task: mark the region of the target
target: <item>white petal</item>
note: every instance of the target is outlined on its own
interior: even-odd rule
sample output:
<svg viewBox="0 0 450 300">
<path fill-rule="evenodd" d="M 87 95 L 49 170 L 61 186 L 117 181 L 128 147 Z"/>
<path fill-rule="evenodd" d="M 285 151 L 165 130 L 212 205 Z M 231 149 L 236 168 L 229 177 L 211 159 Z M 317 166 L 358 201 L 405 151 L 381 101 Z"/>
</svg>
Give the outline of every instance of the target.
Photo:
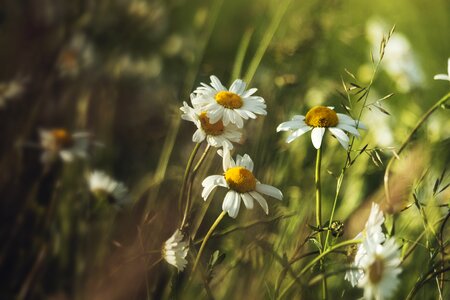
<svg viewBox="0 0 450 300">
<path fill-rule="evenodd" d="M 231 154 L 229 149 L 228 148 L 224 148 L 223 151 L 223 171 L 227 171 L 230 168 L 235 167 L 235 163 L 231 157 Z"/>
<path fill-rule="evenodd" d="M 201 129 L 197 129 L 192 138 L 192 141 L 198 143 L 202 142 L 205 138 L 206 137 L 205 132 Z"/>
<path fill-rule="evenodd" d="M 349 132 L 350 133 L 358 137 L 360 137 L 360 134 L 355 127 L 352 126 L 347 124 L 338 124 L 336 127 Z"/>
<path fill-rule="evenodd" d="M 344 132 L 344 131 L 338 128 L 334 127 L 330 127 L 329 129 L 332 134 L 336 137 L 341 145 L 347 150 L 348 148 L 349 138 Z"/>
<path fill-rule="evenodd" d="M 266 201 L 258 192 L 254 191 L 248 193 L 261 205 L 261 206 L 266 214 L 268 214 L 269 208 L 268 210 L 268 205 Z"/>
<path fill-rule="evenodd" d="M 435 75 L 434 78 L 436 80 L 445 80 L 450 81 L 450 76 L 445 74 L 437 74 L 439 75 Z"/>
<path fill-rule="evenodd" d="M 252 197 L 247 193 L 242 193 L 241 196 L 243 200 L 244 204 L 245 205 L 247 209 L 253 209 L 254 205 L 254 202 Z"/>
<path fill-rule="evenodd" d="M 212 75 L 211 77 L 210 75 L 211 85 L 211 86 L 215 88 L 218 91 L 223 91 L 227 89 L 222 85 L 220 81 L 216 76 Z"/>
<path fill-rule="evenodd" d="M 229 190 L 226 195 L 222 204 L 222 207 L 223 211 L 228 212 L 232 208 L 235 191 L 231 190 Z"/>
<path fill-rule="evenodd" d="M 294 120 L 285 122 L 279 124 L 276 130 L 278 132 L 282 131 L 295 130 L 304 126 L 306 126 L 306 124 L 301 120 Z"/>
<path fill-rule="evenodd" d="M 290 135 L 288 137 L 286 140 L 287 143 L 289 143 L 291 142 L 305 133 L 311 130 L 313 128 L 309 126 L 304 125 L 306 126 L 300 128 L 295 131 Z"/>
<path fill-rule="evenodd" d="M 237 95 L 242 95 L 244 93 L 246 85 L 247 84 L 240 79 L 236 79 L 232 84 L 229 90 L 234 93 L 239 94 Z"/>
<path fill-rule="evenodd" d="M 257 183 L 256 186 L 256 191 L 266 195 L 270 196 L 279 200 L 281 200 L 283 199 L 283 195 L 281 191 L 278 189 L 272 186 L 264 184 Z"/>
<path fill-rule="evenodd" d="M 244 167 L 250 171 L 253 171 L 254 165 L 253 161 L 252 160 L 248 154 L 244 154 L 244 155 L 241 160 L 241 164 L 240 165 Z"/>
<path fill-rule="evenodd" d="M 319 149 L 321 146 L 322 140 L 325 132 L 325 128 L 322 127 L 322 128 L 317 127 L 313 129 L 311 134 L 311 138 L 313 145 L 316 149 Z"/>
</svg>

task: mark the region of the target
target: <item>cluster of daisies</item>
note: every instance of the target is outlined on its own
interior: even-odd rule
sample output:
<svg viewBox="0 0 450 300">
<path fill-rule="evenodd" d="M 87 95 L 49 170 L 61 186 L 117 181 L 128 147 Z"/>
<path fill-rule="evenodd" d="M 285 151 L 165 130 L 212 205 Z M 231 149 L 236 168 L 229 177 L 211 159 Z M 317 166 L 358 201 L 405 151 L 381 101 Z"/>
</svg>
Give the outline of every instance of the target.
<svg viewBox="0 0 450 300">
<path fill-rule="evenodd" d="M 87 159 L 89 148 L 93 142 L 90 132 L 76 132 L 72 133 L 65 129 L 61 128 L 55 128 L 53 129 L 39 129 L 40 143 L 38 147 L 42 149 L 41 157 L 41 161 L 46 167 L 50 167 L 54 163 L 59 160 L 65 163 L 70 163 L 78 159 Z M 122 207 L 130 202 L 128 189 L 123 183 L 116 180 L 103 171 L 96 170 L 87 172 L 86 179 L 89 190 L 99 201 L 108 202 L 118 207 Z M 98 142 L 94 144 L 100 145 Z"/>
</svg>

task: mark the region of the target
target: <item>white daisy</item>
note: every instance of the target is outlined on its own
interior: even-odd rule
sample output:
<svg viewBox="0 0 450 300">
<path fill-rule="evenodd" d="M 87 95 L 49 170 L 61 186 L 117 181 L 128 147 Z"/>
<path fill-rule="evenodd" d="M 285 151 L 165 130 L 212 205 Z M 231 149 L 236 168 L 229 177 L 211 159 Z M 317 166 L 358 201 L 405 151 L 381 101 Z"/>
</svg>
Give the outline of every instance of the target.
<svg viewBox="0 0 450 300">
<path fill-rule="evenodd" d="M 179 108 L 184 114 L 181 115 L 182 119 L 193 122 L 197 127 L 197 129 L 193 136 L 192 140 L 198 144 L 206 139 L 208 144 L 214 147 L 226 147 L 232 150 L 233 146 L 232 142 L 238 143 L 241 139 L 242 135 L 241 131 L 233 124 L 224 125 L 222 121 L 220 120 L 215 123 L 211 124 L 207 116 L 206 112 L 194 109 L 185 102 L 183 102 L 183 107 Z"/>
<path fill-rule="evenodd" d="M 327 128 L 329 129 L 332 135 L 336 137 L 341 145 L 346 149 L 348 148 L 349 138 L 345 132 L 346 131 L 360 138 L 357 128 L 365 129 L 365 127 L 362 123 L 355 120 L 344 114 L 336 113 L 333 107 L 315 106 L 309 110 L 306 116 L 300 115 L 294 116 L 291 121 L 288 121 L 280 124 L 277 128 L 277 132 L 284 131 L 293 131 L 288 137 L 286 141 L 288 144 L 305 133 L 312 130 L 311 137 L 313 145 L 318 150 L 321 146 L 323 137 Z"/>
<path fill-rule="evenodd" d="M 434 76 L 434 79 L 437 80 L 443 80 L 450 81 L 450 58 L 448 58 L 448 70 L 447 68 L 448 73 L 446 74 L 438 74 Z"/>
<path fill-rule="evenodd" d="M 363 277 L 359 280 L 358 285 L 359 287 L 364 288 L 364 298 L 368 300 L 374 299 L 381 300 L 390 298 L 393 294 L 399 283 L 398 275 L 402 272 L 399 266 L 401 261 L 399 248 L 394 239 L 390 238 L 382 245 L 368 238 L 364 242 L 367 253 L 360 261 L 360 265 L 364 271 Z"/>
<path fill-rule="evenodd" d="M 87 150 L 89 143 L 90 134 L 85 132 L 71 133 L 64 129 L 53 129 L 49 130 L 41 129 L 39 131 L 41 147 L 44 151 L 41 156 L 41 161 L 46 164 L 53 162 L 58 156 L 65 162 L 72 162 L 76 157 L 81 158 L 87 158 Z"/>
<path fill-rule="evenodd" d="M 171 237 L 164 243 L 162 251 L 162 255 L 165 260 L 170 264 L 176 267 L 178 270 L 180 272 L 184 270 L 187 264 L 186 258 L 188 251 L 188 245 L 187 241 L 183 241 L 184 237 L 181 231 L 177 229 Z"/>
<path fill-rule="evenodd" d="M 90 173 L 87 178 L 89 189 L 95 196 L 101 199 L 105 199 L 105 198 L 111 202 L 121 205 L 125 204 L 128 200 L 128 190 L 126 186 L 122 183 L 115 180 L 109 176 L 105 173 L 97 170 Z"/>
<path fill-rule="evenodd" d="M 372 206 L 369 217 L 362 232 L 358 233 L 354 239 L 364 239 L 362 240 L 370 239 L 373 243 L 382 244 L 385 240 L 385 235 L 382 230 L 382 225 L 385 219 L 384 218 L 383 213 L 380 209 L 378 204 L 372 202 Z M 365 247 L 365 243 L 363 242 L 357 246 L 356 254 L 351 264 L 351 269 L 347 271 L 345 275 L 345 279 L 349 281 L 352 286 L 356 286 L 364 274 L 361 268 L 361 260 L 367 255 L 367 251 Z"/>
<path fill-rule="evenodd" d="M 213 175 L 206 178 L 202 183 L 203 188 L 202 197 L 206 201 L 211 192 L 218 186 L 229 188 L 222 205 L 223 211 L 227 212 L 230 217 L 235 218 L 238 214 L 242 199 L 247 209 L 252 209 L 254 205 L 254 198 L 261 206 L 267 215 L 268 213 L 268 205 L 265 199 L 260 193 L 282 200 L 283 196 L 280 190 L 272 186 L 260 183 L 255 177 L 253 173 L 253 160 L 246 154 L 242 157 L 238 155 L 235 163 L 228 149 L 224 147 L 223 162 L 224 175 Z"/>
<path fill-rule="evenodd" d="M 246 83 L 239 79 L 234 81 L 229 90 L 223 86 L 219 79 L 215 76 L 211 76 L 211 86 L 203 83 L 194 92 L 191 98 L 195 108 L 200 108 L 206 112 L 210 122 L 215 123 L 221 120 L 226 127 L 230 123 L 236 124 L 237 128 L 242 128 L 245 120 L 250 118 L 255 119 L 257 115 L 266 115 L 266 105 L 264 99 L 258 96 L 252 96 L 258 90 L 254 87 L 246 91 Z"/>
</svg>

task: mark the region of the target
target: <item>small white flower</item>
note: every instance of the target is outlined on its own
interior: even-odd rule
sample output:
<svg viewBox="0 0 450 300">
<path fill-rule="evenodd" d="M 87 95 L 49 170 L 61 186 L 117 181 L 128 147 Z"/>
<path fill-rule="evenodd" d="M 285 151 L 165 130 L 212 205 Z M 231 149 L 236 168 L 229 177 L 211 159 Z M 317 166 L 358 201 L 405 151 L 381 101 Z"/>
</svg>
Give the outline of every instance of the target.
<svg viewBox="0 0 450 300">
<path fill-rule="evenodd" d="M 71 133 L 64 129 L 53 129 L 49 130 L 41 129 L 39 131 L 41 148 L 44 150 L 41 156 L 41 161 L 45 164 L 51 163 L 59 156 L 64 162 L 72 162 L 76 157 L 81 158 L 87 158 L 87 150 L 89 143 L 90 134 L 85 132 Z"/>
<path fill-rule="evenodd" d="M 92 64 L 94 60 L 94 50 L 92 44 L 88 40 L 84 34 L 80 33 L 76 33 L 71 39 L 67 45 L 62 50 L 59 54 L 57 61 L 57 66 L 59 70 L 61 76 L 66 77 L 73 77 L 79 74 L 81 70 L 88 68 Z"/>
<path fill-rule="evenodd" d="M 367 254 L 360 260 L 360 265 L 364 272 L 364 274 L 358 283 L 359 287 L 364 288 L 364 298 L 368 300 L 374 299 L 381 300 L 390 298 L 393 294 L 399 283 L 398 275 L 402 272 L 399 266 L 401 261 L 399 248 L 394 239 L 390 238 L 382 245 L 368 238 L 364 242 L 364 246 L 367 252 Z"/>
<path fill-rule="evenodd" d="M 218 186 L 226 187 L 229 190 L 224 199 L 222 206 L 223 211 L 227 212 L 230 217 L 236 218 L 239 211 L 242 199 L 247 209 L 253 209 L 255 199 L 261 206 L 267 215 L 268 213 L 268 205 L 261 193 L 273 197 L 282 201 L 283 196 L 280 190 L 272 186 L 260 183 L 253 174 L 253 161 L 246 153 L 243 157 L 237 155 L 236 163 L 232 158 L 228 148 L 224 148 L 223 159 L 223 165 L 224 175 L 213 175 L 206 178 L 202 183 L 203 189 L 202 194 L 202 198 L 206 201 L 211 192 Z"/>
<path fill-rule="evenodd" d="M 23 79 L 15 79 L 8 82 L 6 82 L 0 83 L 0 108 L 4 106 L 8 100 L 13 100 L 13 99 L 18 97 L 22 94 L 23 94 L 25 87 L 25 80 Z"/>
<path fill-rule="evenodd" d="M 117 204 L 122 205 L 128 202 L 128 190 L 124 184 L 115 180 L 109 176 L 105 173 L 97 170 L 90 173 L 87 179 L 90 191 L 95 195 L 100 198 L 106 198 L 110 201 Z"/>
<path fill-rule="evenodd" d="M 357 128 L 365 129 L 365 125 L 355 120 L 344 114 L 336 113 L 333 107 L 315 106 L 309 110 L 306 116 L 300 115 L 294 116 L 291 121 L 288 121 L 280 124 L 277 128 L 277 132 L 284 131 L 293 131 L 286 140 L 288 144 L 305 133 L 312 130 L 311 137 L 313 145 L 318 150 L 321 146 L 323 137 L 327 128 L 328 128 L 332 135 L 336 137 L 340 144 L 346 149 L 348 148 L 349 138 L 345 132 L 346 131 L 360 138 Z"/>
<path fill-rule="evenodd" d="M 164 243 L 162 251 L 162 255 L 165 260 L 170 264 L 174 266 L 181 272 L 186 268 L 187 262 L 186 258 L 188 251 L 188 245 L 187 241 L 183 241 L 184 237 L 181 231 L 177 229 L 171 237 Z"/>
<path fill-rule="evenodd" d="M 445 74 L 438 74 L 434 76 L 434 79 L 437 80 L 443 80 L 450 81 L 450 57 L 448 60 L 448 67 L 447 72 L 449 73 Z"/>
<path fill-rule="evenodd" d="M 193 122 L 198 127 L 192 138 L 193 142 L 200 143 L 206 139 L 208 144 L 214 147 L 226 147 L 232 150 L 233 146 L 232 142 L 238 143 L 241 139 L 242 135 L 241 131 L 237 127 L 232 124 L 225 126 L 221 120 L 212 124 L 210 123 L 206 113 L 191 107 L 185 102 L 183 102 L 183 106 L 179 109 L 184 113 L 181 117 L 185 120 Z"/>
<path fill-rule="evenodd" d="M 385 219 L 381 210 L 380 209 L 378 204 L 372 202 L 372 206 L 369 217 L 362 232 L 358 233 L 354 239 L 363 239 L 362 243 L 358 245 L 357 251 L 354 260 L 351 264 L 351 269 L 347 271 L 345 275 L 345 279 L 349 281 L 352 286 L 356 286 L 364 274 L 361 268 L 361 260 L 367 255 L 367 251 L 365 247 L 365 240 L 370 239 L 371 243 L 382 244 L 385 240 L 385 235 L 382 231 L 382 225 Z"/>
<path fill-rule="evenodd" d="M 266 115 L 266 105 L 264 99 L 258 96 L 252 96 L 258 90 L 254 87 L 246 91 L 246 83 L 239 79 L 234 81 L 229 90 L 223 86 L 219 79 L 215 76 L 211 76 L 211 86 L 203 83 L 196 89 L 191 97 L 193 106 L 207 112 L 210 123 L 215 123 L 221 120 L 226 127 L 230 123 L 235 124 L 238 128 L 242 128 L 245 120 L 250 118 L 255 119 L 257 115 Z"/>
</svg>

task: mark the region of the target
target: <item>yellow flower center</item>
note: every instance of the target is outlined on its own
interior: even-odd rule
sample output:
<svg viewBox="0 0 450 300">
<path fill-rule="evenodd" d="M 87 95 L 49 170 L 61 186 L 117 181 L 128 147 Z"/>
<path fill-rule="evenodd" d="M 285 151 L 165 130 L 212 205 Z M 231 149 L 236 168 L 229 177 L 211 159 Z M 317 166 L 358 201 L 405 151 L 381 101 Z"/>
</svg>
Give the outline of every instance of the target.
<svg viewBox="0 0 450 300">
<path fill-rule="evenodd" d="M 384 268 L 384 262 L 382 258 L 376 257 L 375 261 L 369 266 L 369 272 L 368 270 L 369 275 L 369 278 L 371 282 L 376 284 L 376 283 L 380 282 L 383 276 Z"/>
<path fill-rule="evenodd" d="M 51 131 L 51 133 L 55 141 L 56 146 L 60 148 L 68 148 L 72 146 L 73 144 L 73 140 L 70 134 L 67 130 L 63 129 L 55 129 Z"/>
<path fill-rule="evenodd" d="M 243 167 L 237 166 L 239 167 L 234 167 L 229 169 L 225 172 L 224 176 L 230 188 L 240 193 L 244 193 L 254 191 L 256 186 L 256 179 L 251 171 Z"/>
<path fill-rule="evenodd" d="M 222 134 L 224 130 L 224 126 L 222 121 L 220 120 L 212 125 L 209 121 L 209 118 L 207 117 L 206 112 L 202 112 L 199 116 L 199 118 L 201 125 L 202 129 L 204 130 L 207 135 L 211 135 L 215 136 L 220 135 Z"/>
<path fill-rule="evenodd" d="M 305 117 L 305 123 L 310 126 L 315 127 L 333 127 L 337 125 L 339 121 L 337 115 L 335 111 L 327 107 L 321 106 L 316 106 L 309 110 Z"/>
<path fill-rule="evenodd" d="M 215 95 L 215 99 L 217 103 L 225 107 L 226 108 L 232 109 L 236 109 L 242 107 L 243 103 L 242 98 L 238 95 L 234 93 L 226 91 L 220 91 Z"/>
</svg>

